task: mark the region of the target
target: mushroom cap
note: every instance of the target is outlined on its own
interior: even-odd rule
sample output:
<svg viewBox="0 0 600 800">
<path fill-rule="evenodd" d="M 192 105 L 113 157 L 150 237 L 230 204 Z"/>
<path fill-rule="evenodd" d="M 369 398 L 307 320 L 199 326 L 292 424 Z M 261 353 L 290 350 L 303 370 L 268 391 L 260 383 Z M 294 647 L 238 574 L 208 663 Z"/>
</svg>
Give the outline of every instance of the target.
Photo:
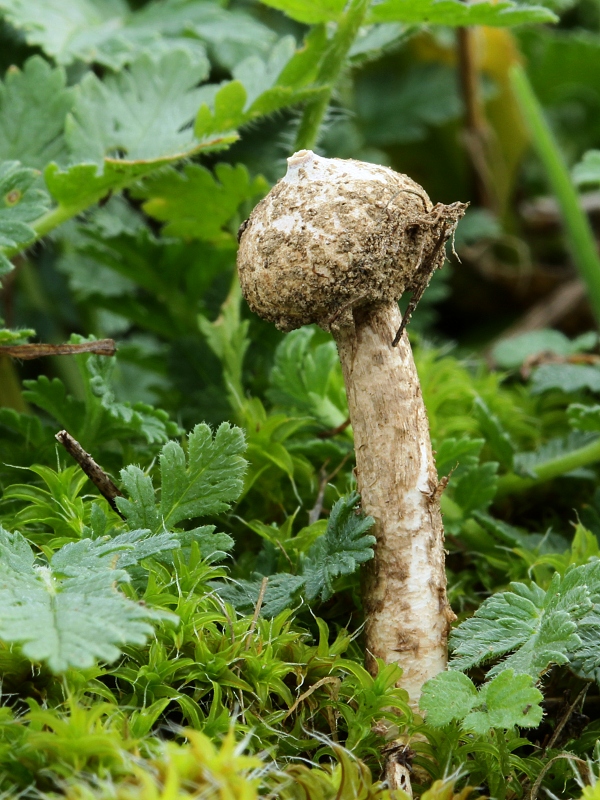
<svg viewBox="0 0 600 800">
<path fill-rule="evenodd" d="M 353 160 L 327 159 L 303 149 L 289 158 L 287 173 L 255 208 L 241 231 L 238 268 L 243 293 L 251 309 L 286 332 L 310 323 L 317 323 L 326 330 L 351 323 L 351 308 L 396 301 L 410 285 L 415 272 L 434 249 L 440 229 L 432 223 L 432 203 L 422 187 L 410 178 L 385 167 Z"/>
</svg>

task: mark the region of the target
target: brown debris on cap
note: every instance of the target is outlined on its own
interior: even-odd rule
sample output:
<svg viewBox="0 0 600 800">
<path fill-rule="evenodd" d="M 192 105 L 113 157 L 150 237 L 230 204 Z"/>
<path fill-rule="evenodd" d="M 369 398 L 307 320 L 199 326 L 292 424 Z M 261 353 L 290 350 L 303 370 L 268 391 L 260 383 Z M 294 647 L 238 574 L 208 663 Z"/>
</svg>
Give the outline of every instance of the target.
<svg viewBox="0 0 600 800">
<path fill-rule="evenodd" d="M 328 331 L 351 323 L 351 309 L 395 301 L 409 288 L 426 265 L 430 274 L 445 261 L 445 249 L 439 246 L 440 236 L 449 237 L 464 210 L 438 205 L 434 207 L 424 190 L 413 180 L 388 168 L 360 161 L 322 158 L 309 151 L 300 151 L 288 159 L 288 173 L 255 208 L 241 233 L 238 266 L 242 289 L 251 309 L 285 332 L 315 322 Z"/>
</svg>

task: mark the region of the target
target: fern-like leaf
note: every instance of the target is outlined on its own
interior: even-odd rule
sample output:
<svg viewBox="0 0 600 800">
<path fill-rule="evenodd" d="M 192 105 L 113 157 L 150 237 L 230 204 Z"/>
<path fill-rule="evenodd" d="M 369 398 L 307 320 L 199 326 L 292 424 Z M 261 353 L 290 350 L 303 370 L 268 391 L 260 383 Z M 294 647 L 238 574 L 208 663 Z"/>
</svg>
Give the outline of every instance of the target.
<svg viewBox="0 0 600 800">
<path fill-rule="evenodd" d="M 20 644 L 24 655 L 32 661 L 45 662 L 52 672 L 59 673 L 72 667 L 85 668 L 92 666 L 98 658 L 109 663 L 118 657 L 123 646 L 129 644 L 144 645 L 153 630 L 151 622 L 163 619 L 176 619 L 173 615 L 149 608 L 127 599 L 116 586 L 130 579 L 126 571 L 116 568 L 122 553 L 129 552 L 130 561 L 138 561 L 133 555 L 136 547 L 141 547 L 137 556 L 142 555 L 147 532 L 137 531 L 109 540 L 85 540 L 65 546 L 54 555 L 48 564 L 39 564 L 28 542 L 18 533 L 12 534 L 0 527 L 0 640 L 9 644 Z M 160 550 L 167 543 L 161 539 Z"/>
</svg>

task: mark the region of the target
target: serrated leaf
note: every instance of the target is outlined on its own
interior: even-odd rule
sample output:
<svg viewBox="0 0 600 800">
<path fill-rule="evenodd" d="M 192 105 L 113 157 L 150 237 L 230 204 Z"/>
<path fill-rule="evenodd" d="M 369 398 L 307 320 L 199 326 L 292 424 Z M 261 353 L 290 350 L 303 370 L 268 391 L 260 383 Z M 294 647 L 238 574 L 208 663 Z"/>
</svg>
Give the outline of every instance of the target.
<svg viewBox="0 0 600 800">
<path fill-rule="evenodd" d="M 484 708 L 479 711 L 473 711 L 466 715 L 462 725 L 465 731 L 486 735 L 492 728 L 507 729 L 515 727 L 538 727 L 544 714 L 540 704 L 544 696 L 534 685 L 534 679 L 528 675 L 515 675 L 512 670 L 507 669 L 483 686 L 479 694 L 480 703 Z"/>
<path fill-rule="evenodd" d="M 142 437 L 150 444 L 159 444 L 165 442 L 179 431 L 178 426 L 169 421 L 167 413 L 144 403 L 124 403 L 116 400 L 111 384 L 111 376 L 116 364 L 115 360 L 84 354 L 75 357 L 86 390 L 84 402 L 67 395 L 63 382 L 56 378 L 51 381 L 44 375 L 34 381 L 24 381 L 26 399 L 52 416 L 86 448 L 93 451 L 99 443 L 134 435 Z M 70 340 L 75 343 L 84 341 L 82 337 L 74 335 Z"/>
<path fill-rule="evenodd" d="M 142 207 L 145 213 L 164 223 L 162 235 L 186 238 L 195 238 L 207 241 L 215 241 L 233 234 L 224 232 L 224 227 L 236 213 L 241 204 L 247 202 L 253 204 L 266 194 L 269 188 L 268 184 L 260 175 L 252 180 L 246 167 L 240 164 L 234 166 L 225 163 L 214 166 L 214 173 L 197 164 L 187 165 L 181 173 L 172 169 L 159 172 L 145 180 L 143 185 L 131 191 L 133 196 L 144 201 Z"/>
<path fill-rule="evenodd" d="M 67 156 L 64 129 L 66 116 L 72 110 L 75 89 L 66 87 L 66 77 L 63 68 L 52 68 L 41 56 L 33 56 L 26 61 L 22 70 L 13 66 L 6 73 L 4 81 L 0 86 L 0 159 L 18 159 L 24 166 L 41 169 L 51 161 L 65 163 Z"/>
<path fill-rule="evenodd" d="M 304 578 L 286 573 L 280 573 L 269 577 L 260 612 L 265 618 L 273 618 L 286 609 L 300 604 L 300 591 L 304 584 Z M 211 582 L 211 587 L 215 589 L 224 601 L 232 604 L 238 612 L 249 614 L 254 613 L 262 587 L 262 578 L 255 580 L 241 580 L 225 582 Z"/>
<path fill-rule="evenodd" d="M 138 564 L 144 559 L 179 548 L 180 544 L 179 538 L 167 531 L 154 536 L 149 530 L 131 530 L 112 537 L 104 536 L 93 539 L 89 538 L 67 544 L 54 554 L 51 562 L 53 570 L 58 574 L 69 577 L 83 576 L 87 572 L 95 572 L 100 565 L 108 569 L 124 569 Z"/>
<path fill-rule="evenodd" d="M 561 459 L 578 450 L 594 442 L 597 437 L 593 432 L 574 430 L 566 437 L 552 439 L 542 445 L 535 451 L 516 454 L 514 458 L 514 470 L 519 474 L 535 477 L 537 465 L 546 464 L 556 459 Z M 578 473 L 574 472 L 565 473 L 574 476 Z"/>
<path fill-rule="evenodd" d="M 346 4 L 346 0 L 260 0 L 263 4 L 284 12 L 289 17 L 299 22 L 310 25 L 328 22 L 335 22 L 340 18 L 344 10 Z"/>
<path fill-rule="evenodd" d="M 77 61 L 100 64 L 113 69 L 120 69 L 142 52 L 157 53 L 177 47 L 186 48 L 197 60 L 204 59 L 204 47 L 196 40 L 183 37 L 189 31 L 187 21 L 200 27 L 200 20 L 190 20 L 194 13 L 185 14 L 185 3 L 157 2 L 138 12 L 132 13 L 124 0 L 71 0 L 67 3 L 60 0 L 37 0 L 35 4 L 22 0 L 0 0 L 0 7 L 9 23 L 23 31 L 28 44 L 39 47 L 59 64 L 67 65 Z M 221 16 L 227 18 L 226 10 Z"/>
<path fill-rule="evenodd" d="M 23 167 L 16 161 L 0 162 L 0 276 L 12 270 L 12 265 L 2 251 L 22 246 L 35 239 L 35 232 L 29 224 L 41 216 L 47 208 L 47 197 L 43 191 L 33 187 L 40 173 L 32 169 Z"/>
<path fill-rule="evenodd" d="M 352 574 L 359 564 L 371 559 L 374 554 L 371 546 L 376 543 L 375 537 L 367 533 L 374 523 L 374 518 L 356 513 L 356 507 L 360 497 L 356 492 L 339 499 L 332 508 L 325 534 L 310 547 L 302 566 L 302 574 L 305 580 L 307 600 L 313 600 L 319 596 L 322 601 L 332 596 L 334 590 L 332 581 L 336 576 Z"/>
<path fill-rule="evenodd" d="M 496 519 L 485 513 L 480 511 L 473 511 L 473 518 L 484 530 L 498 540 L 504 545 L 511 547 L 523 547 L 530 549 L 534 546 L 533 542 L 537 543 L 537 539 L 532 539 L 530 534 L 521 531 L 515 527 L 501 520 Z"/>
<path fill-rule="evenodd" d="M 217 430 L 213 438 L 210 428 L 205 424 L 197 425 L 189 435 L 187 459 L 182 446 L 172 440 L 163 447 L 160 457 L 161 487 L 160 503 L 156 498 L 152 480 L 137 467 L 129 466 L 120 473 L 129 497 L 116 499 L 119 508 L 132 527 L 147 527 L 156 532 L 164 528 L 168 530 L 182 521 L 210 514 L 217 514 L 227 509 L 241 494 L 246 463 L 242 455 L 245 448 L 244 436 L 240 429 L 223 422 Z"/>
<path fill-rule="evenodd" d="M 531 377 L 530 390 L 533 395 L 539 394 L 554 389 L 558 389 L 566 393 L 570 393 L 585 389 L 595 392 L 600 392 L 600 367 L 577 364 L 544 364 L 535 370 Z"/>
<path fill-rule="evenodd" d="M 114 550 L 101 552 L 103 544 L 78 542 L 58 551 L 47 566 L 38 564 L 27 541 L 18 533 L 11 534 L 0 527 L 0 641 L 21 645 L 23 654 L 33 661 L 45 662 L 53 672 L 60 673 L 72 667 L 85 668 L 92 666 L 98 658 L 111 663 L 118 657 L 123 646 L 129 644 L 144 645 L 154 629 L 149 622 L 163 619 L 175 619 L 172 615 L 142 606 L 128 599 L 115 586 L 128 579 L 126 571 L 110 568 Z"/>
<path fill-rule="evenodd" d="M 505 27 L 525 24 L 554 22 L 558 19 L 550 10 L 542 6 L 528 5 L 500 0 L 496 3 L 485 0 L 473 3 L 462 3 L 458 0 L 384 0 L 371 6 L 368 22 L 401 22 L 409 24 L 426 24 L 430 25 L 459 26 L 484 25 L 494 27 Z"/>
<path fill-rule="evenodd" d="M 443 727 L 453 721 L 463 719 L 477 703 L 478 699 L 477 690 L 471 680 L 462 673 L 451 670 L 439 674 L 425 683 L 419 702 L 420 708 L 426 712 L 426 722 L 435 727 Z"/>
<path fill-rule="evenodd" d="M 327 87 L 310 86 L 310 82 L 316 75 L 314 63 L 322 56 L 324 46 L 321 37 L 309 37 L 304 47 L 296 52 L 293 37 L 283 37 L 265 61 L 256 55 L 236 65 L 233 71 L 234 80 L 219 86 L 212 85 L 201 88 L 202 104 L 195 120 L 194 131 L 197 138 L 202 140 L 219 132 L 231 132 L 255 119 L 327 91 Z M 308 57 L 313 61 L 313 68 L 306 69 Z"/>
<path fill-rule="evenodd" d="M 493 454 L 506 469 L 512 470 L 513 461 L 515 450 L 514 446 L 508 434 L 505 430 L 497 416 L 493 414 L 485 402 L 481 397 L 477 396 L 474 402 L 474 408 L 475 416 L 490 448 Z"/>
<path fill-rule="evenodd" d="M 313 341 L 315 329 L 304 327 L 288 334 L 277 347 L 273 369 L 270 374 L 271 387 L 267 393 L 272 402 L 285 408 L 291 412 L 309 414 L 325 427 L 335 428 L 341 425 L 347 417 L 347 409 L 337 351 L 334 342 L 327 342 L 314 346 Z"/>
<path fill-rule="evenodd" d="M 117 158 L 127 161 L 150 161 L 166 158 L 181 157 L 193 150 L 197 144 L 190 127 L 200 104 L 201 90 L 196 87 L 208 75 L 208 63 L 194 63 L 185 51 L 175 50 L 156 60 L 143 54 L 126 70 L 116 75 L 109 75 L 102 82 L 92 73 L 88 73 L 81 82 L 72 114 L 67 118 L 66 137 L 73 162 L 93 161 L 102 165 L 105 158 Z"/>
<path fill-rule="evenodd" d="M 511 668 L 503 671 L 478 691 L 468 677 L 461 673 L 452 671 L 443 672 L 425 684 L 420 701 L 421 708 L 427 712 L 426 722 L 435 727 L 443 727 L 456 719 L 466 732 L 485 735 L 493 728 L 508 729 L 515 727 L 538 727 L 543 714 L 540 704 L 544 696 L 534 685 L 534 679 L 528 675 L 515 675 Z"/>
<path fill-rule="evenodd" d="M 459 439 L 451 437 L 443 439 L 441 443 L 436 445 L 436 453 L 435 457 L 437 469 L 439 477 L 448 475 L 452 470 L 456 470 L 459 475 L 467 469 L 478 465 L 480 453 L 485 441 L 482 439 L 474 439 L 466 437 Z"/>
<path fill-rule="evenodd" d="M 573 181 L 579 186 L 587 186 L 600 184 L 600 150 L 590 150 L 585 153 L 582 159 L 573 169 L 572 173 Z"/>
<path fill-rule="evenodd" d="M 458 478 L 454 486 L 453 500 L 461 507 L 465 517 L 475 510 L 484 510 L 488 508 L 495 496 L 498 482 L 497 470 L 499 465 L 495 462 L 488 462 L 482 465 L 470 468 Z"/>
<path fill-rule="evenodd" d="M 546 593 L 535 582 L 529 587 L 519 583 L 511 584 L 511 591 L 499 593 L 487 599 L 474 615 L 452 631 L 451 646 L 454 654 L 450 667 L 462 670 L 496 659 L 511 651 L 515 652 L 489 671 L 490 676 L 506 669 L 513 669 L 518 674 L 527 674 L 537 679 L 551 664 L 563 664 L 569 661 L 570 654 L 578 648 L 581 640 L 577 634 L 577 624 L 591 609 L 589 585 L 598 586 L 600 581 L 600 562 L 573 568 L 563 577 L 555 573 Z"/>
</svg>

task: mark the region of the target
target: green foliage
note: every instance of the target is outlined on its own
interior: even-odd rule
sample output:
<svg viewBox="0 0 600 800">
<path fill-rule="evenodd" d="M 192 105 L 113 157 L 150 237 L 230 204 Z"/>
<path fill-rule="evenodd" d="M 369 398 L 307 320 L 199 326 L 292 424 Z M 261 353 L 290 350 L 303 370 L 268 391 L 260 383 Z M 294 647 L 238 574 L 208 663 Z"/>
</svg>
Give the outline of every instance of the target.
<svg viewBox="0 0 600 800">
<path fill-rule="evenodd" d="M 559 331 L 550 329 L 544 329 L 528 333 L 502 341 L 494 347 L 493 356 L 498 365 L 505 369 L 513 369 L 521 366 L 528 360 L 542 353 L 553 353 L 559 356 L 567 357 L 576 353 L 592 350 L 597 344 L 597 336 L 592 332 L 571 340 Z"/>
<path fill-rule="evenodd" d="M 212 4 L 191 4 L 183 0 L 169 0 L 132 12 L 123 0 L 74 0 L 68 5 L 44 0 L 34 8 L 22 0 L 5 0 L 0 6 L 10 24 L 24 31 L 29 44 L 38 46 L 60 64 L 69 64 L 75 61 L 94 62 L 113 69 L 119 69 L 130 62 L 141 52 L 161 53 L 174 47 L 185 48 L 196 58 L 203 59 L 204 49 L 199 40 L 218 42 L 221 47 L 246 54 L 260 46 L 267 47 L 272 38 L 270 32 L 245 14 L 238 12 L 233 13 Z"/>
<path fill-rule="evenodd" d="M 24 166 L 41 169 L 50 162 L 65 163 L 68 156 L 67 147 L 63 134 L 66 115 L 72 110 L 75 98 L 74 88 L 66 86 L 66 75 L 62 68 L 52 68 L 41 56 L 33 56 L 25 62 L 22 70 L 15 66 L 10 68 L 0 89 L 0 129 L 2 133 L 0 140 L 0 157 L 5 160 L 18 159 Z"/>
<path fill-rule="evenodd" d="M 182 172 L 167 171 L 159 173 L 146 181 L 142 189 L 131 192 L 135 198 L 144 200 L 143 209 L 147 214 L 163 223 L 162 234 L 168 236 L 180 236 L 186 238 L 197 238 L 208 241 L 219 240 L 224 234 L 223 227 L 234 217 L 241 204 L 256 201 L 268 191 L 268 186 L 262 176 L 251 180 L 247 170 L 243 165 L 231 166 L 227 164 L 217 164 L 213 173 L 198 165 L 187 165 Z"/>
<path fill-rule="evenodd" d="M 286 552 L 289 557 L 295 554 L 298 561 L 298 574 L 281 573 L 269 576 L 261 609 L 264 616 L 272 616 L 280 613 L 283 609 L 298 604 L 301 589 L 309 602 L 319 599 L 326 602 L 335 592 L 335 579 L 355 572 L 360 564 L 372 559 L 375 537 L 366 533 L 374 523 L 373 518 L 355 513 L 359 497 L 355 492 L 346 497 L 340 498 L 333 506 L 325 531 L 320 535 L 321 527 L 318 523 L 312 526 L 314 532 L 306 528 L 287 542 Z M 241 580 L 229 585 L 218 584 L 217 588 L 223 598 L 239 609 L 249 612 L 255 607 L 261 594 L 262 580 L 258 579 L 253 581 Z M 274 531 L 254 524 L 254 529 L 274 543 L 278 541 Z"/>
<path fill-rule="evenodd" d="M 508 729 L 514 727 L 537 727 L 542 719 L 543 711 L 540 705 L 544 695 L 533 685 L 533 679 L 529 676 L 521 674 L 515 675 L 511 669 L 506 669 L 487 683 L 478 691 L 467 676 L 459 672 L 444 672 L 426 683 L 420 702 L 421 708 L 427 712 L 427 723 L 436 727 L 443 727 L 454 721 L 458 721 L 465 732 L 483 735 L 488 733 L 493 728 Z"/>
<path fill-rule="evenodd" d="M 582 159 L 573 169 L 573 179 L 576 184 L 580 186 L 593 185 L 600 183 L 600 151 L 596 150 L 590 150 L 584 154 Z"/>
<path fill-rule="evenodd" d="M 466 7 L 456 0 L 427 0 L 427 2 L 415 2 L 415 0 L 385 0 L 372 6 L 369 21 L 378 22 L 389 22 L 396 21 L 412 24 L 422 23 L 455 26 L 471 25 L 508 26 L 539 22 L 551 22 L 556 20 L 555 15 L 547 9 L 540 6 L 529 6 L 507 0 L 497 3 L 483 2 Z"/>
<path fill-rule="evenodd" d="M 473 615 L 452 632 L 451 645 L 454 655 L 450 665 L 455 669 L 466 670 L 476 665 L 496 660 L 507 653 L 514 652 L 488 672 L 490 676 L 511 669 L 518 675 L 525 674 L 537 679 L 553 664 L 583 663 L 583 670 L 589 674 L 600 661 L 600 651 L 592 645 L 590 634 L 597 624 L 595 607 L 600 589 L 600 560 L 594 559 L 588 564 L 571 568 L 562 576 L 558 573 L 554 575 L 546 592 L 534 582 L 529 586 L 518 583 L 511 584 L 511 591 L 498 593 L 487 599 Z M 580 629 L 585 632 L 585 647 L 579 633 Z"/>
<path fill-rule="evenodd" d="M 539 167 L 525 155 L 518 111 L 508 91 L 507 69 L 522 50 L 528 73 L 580 186 L 593 186 L 599 127 L 598 38 L 590 4 L 427 1 L 250 0 L 233 9 L 215 0 L 0 1 L 3 79 L 0 89 L 1 198 L 18 189 L 18 202 L 0 212 L 4 270 L 16 266 L 3 288 L 1 344 L 21 343 L 39 332 L 40 341 L 67 341 L 71 332 L 117 339 L 117 359 L 87 355 L 19 364 L 0 357 L 0 679 L 0 793 L 83 798 L 257 797 L 406 800 L 380 782 L 390 755 L 409 764 L 415 790 L 423 800 L 465 800 L 477 785 L 487 797 L 515 800 L 529 793 L 576 797 L 580 794 L 566 758 L 594 759 L 600 628 L 600 498 L 596 492 L 600 455 L 595 333 L 536 331 L 493 347 L 497 372 L 480 357 L 547 278 L 541 265 L 566 266 L 557 231 L 530 226 L 526 201 L 543 190 Z M 427 683 L 422 701 L 424 720 L 409 708 L 398 665 L 378 662 L 371 675 L 364 667 L 360 566 L 373 557 L 372 519 L 360 514 L 347 404 L 335 344 L 321 329 L 305 328 L 283 336 L 249 314 L 234 276 L 237 228 L 279 176 L 293 147 L 390 165 L 422 182 L 433 201 L 471 200 L 472 210 L 454 242 L 463 262 L 444 270 L 409 332 L 431 425 L 446 536 L 449 596 L 457 616 L 452 668 Z M 478 94 L 494 153 L 466 137 L 463 90 L 457 78 L 457 25 L 479 38 Z M 113 508 L 53 438 L 61 427 L 76 437 L 123 493 Z M 552 20 L 560 12 L 560 30 L 540 25 L 515 33 L 485 28 Z M 519 300 L 497 315 L 497 281 Z M 591 684 L 564 727 L 560 696 L 569 708 L 585 683 Z"/>
<path fill-rule="evenodd" d="M 197 425 L 189 435 L 187 458 L 182 446 L 172 440 L 162 448 L 160 459 L 161 487 L 159 502 L 151 478 L 138 467 L 130 466 L 122 471 L 121 477 L 129 498 L 117 498 L 117 506 L 131 526 L 148 528 L 154 532 L 169 530 L 182 521 L 223 511 L 240 495 L 246 463 L 241 454 L 245 449 L 244 433 L 224 422 L 218 429 L 213 439 L 209 426 L 205 424 Z"/>
<path fill-rule="evenodd" d="M 63 672 L 71 667 L 84 668 L 92 666 L 97 658 L 111 663 L 119 656 L 121 646 L 128 644 L 144 645 L 152 631 L 150 622 L 165 618 L 164 614 L 132 602 L 114 587 L 128 579 L 127 573 L 118 568 L 121 551 L 130 563 L 136 563 L 136 546 L 147 537 L 148 531 L 139 531 L 104 541 L 83 540 L 78 543 L 66 545 L 54 554 L 47 565 L 37 564 L 32 550 L 25 539 L 18 533 L 11 534 L 0 527 L 0 544 L 2 571 L 0 638 L 3 642 L 20 644 L 24 655 L 35 662 L 46 662 L 53 672 Z M 141 550 L 149 555 L 155 554 L 170 544 L 161 538 L 160 545 Z"/>
<path fill-rule="evenodd" d="M 0 248 L 12 248 L 21 246 L 35 239 L 35 232 L 29 224 L 43 213 L 46 207 L 47 201 L 46 195 L 35 186 L 37 174 L 35 170 L 23 167 L 16 161 L 5 161 L 0 164 Z M 0 250 L 0 276 L 12 269 L 12 265 Z"/>
</svg>

